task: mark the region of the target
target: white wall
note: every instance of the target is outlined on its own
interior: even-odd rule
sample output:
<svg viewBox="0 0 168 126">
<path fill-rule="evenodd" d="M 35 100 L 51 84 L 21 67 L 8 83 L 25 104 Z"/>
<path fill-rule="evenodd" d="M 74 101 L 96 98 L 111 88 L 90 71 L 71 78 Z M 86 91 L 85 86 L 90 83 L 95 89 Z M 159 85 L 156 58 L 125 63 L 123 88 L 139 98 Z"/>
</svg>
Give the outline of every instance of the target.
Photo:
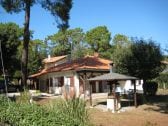
<svg viewBox="0 0 168 126">
<path fill-rule="evenodd" d="M 123 92 L 125 91 L 126 92 L 130 90 L 128 89 L 134 89 L 134 85 L 132 84 L 130 80 L 126 80 L 128 81 L 119 81 L 121 88 Z M 142 84 L 143 86 L 143 80 L 138 81 L 140 80 L 136 80 L 136 90 L 139 92 L 143 92 L 143 89 Z M 140 82 L 140 83 L 139 84 L 139 82 Z"/>
<path fill-rule="evenodd" d="M 80 89 L 79 82 L 79 75 L 78 77 L 77 73 L 75 73 L 74 78 L 74 84 L 76 92 L 76 96 L 78 97 L 80 92 L 79 87 Z"/>
</svg>

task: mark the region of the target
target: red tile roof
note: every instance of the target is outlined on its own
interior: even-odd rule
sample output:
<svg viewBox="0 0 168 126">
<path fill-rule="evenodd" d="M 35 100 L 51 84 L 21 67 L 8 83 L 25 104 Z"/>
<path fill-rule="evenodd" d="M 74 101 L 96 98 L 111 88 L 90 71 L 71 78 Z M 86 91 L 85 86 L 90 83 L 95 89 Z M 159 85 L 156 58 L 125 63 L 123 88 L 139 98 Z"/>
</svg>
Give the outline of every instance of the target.
<svg viewBox="0 0 168 126">
<path fill-rule="evenodd" d="M 74 60 L 68 63 L 69 62 L 64 63 L 54 67 L 48 69 L 44 69 L 39 73 L 29 76 L 32 77 L 36 77 L 47 73 L 56 72 L 67 71 L 71 70 L 75 70 L 75 71 L 87 69 L 88 71 L 88 69 L 101 70 L 109 70 L 110 68 L 109 63 L 110 65 L 111 61 L 106 59 L 101 58 L 93 56 L 87 56 L 85 57 L 80 59 Z"/>
</svg>

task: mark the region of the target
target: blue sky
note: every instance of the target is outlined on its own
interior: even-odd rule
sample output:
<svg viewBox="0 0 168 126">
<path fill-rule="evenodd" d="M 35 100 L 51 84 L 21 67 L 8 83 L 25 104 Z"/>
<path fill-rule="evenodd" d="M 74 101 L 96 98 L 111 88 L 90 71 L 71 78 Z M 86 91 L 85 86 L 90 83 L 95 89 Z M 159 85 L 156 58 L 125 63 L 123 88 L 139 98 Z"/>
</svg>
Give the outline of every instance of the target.
<svg viewBox="0 0 168 126">
<path fill-rule="evenodd" d="M 129 37 L 137 37 L 141 38 L 142 37 L 146 39 L 152 39 L 161 45 L 162 48 L 168 48 L 168 0 L 74 0 L 74 3 L 70 13 L 71 18 L 69 22 L 70 28 L 74 28 L 78 27 L 82 28 L 85 32 L 97 26 L 103 25 L 107 26 L 113 38 L 115 34 L 120 33 L 128 36 Z M 50 13 L 41 8 L 39 5 L 32 6 L 31 15 L 30 29 L 34 31 L 33 39 L 44 39 L 48 35 L 52 35 L 58 31 L 56 23 L 54 17 L 51 16 Z M 17 14 L 8 14 L 0 7 L 0 22 L 14 22 L 22 26 L 24 22 L 24 12 Z"/>
</svg>

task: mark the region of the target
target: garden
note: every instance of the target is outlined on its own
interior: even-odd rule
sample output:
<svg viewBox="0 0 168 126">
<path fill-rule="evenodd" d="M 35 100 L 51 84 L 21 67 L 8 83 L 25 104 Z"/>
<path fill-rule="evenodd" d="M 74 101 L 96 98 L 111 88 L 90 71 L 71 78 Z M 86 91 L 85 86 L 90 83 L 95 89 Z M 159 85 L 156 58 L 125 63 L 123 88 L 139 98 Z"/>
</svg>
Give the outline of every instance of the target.
<svg viewBox="0 0 168 126">
<path fill-rule="evenodd" d="M 88 126 L 90 125 L 87 111 L 85 106 L 85 102 L 82 100 L 78 98 L 66 99 L 57 99 L 53 101 L 46 105 L 39 105 L 34 102 L 29 104 L 29 100 L 30 98 L 28 94 L 29 93 L 23 92 L 19 98 L 16 98 L 16 101 L 12 101 L 4 96 L 0 96 L 0 110 L 1 108 L 0 115 L 0 125 L 5 126 Z"/>
</svg>

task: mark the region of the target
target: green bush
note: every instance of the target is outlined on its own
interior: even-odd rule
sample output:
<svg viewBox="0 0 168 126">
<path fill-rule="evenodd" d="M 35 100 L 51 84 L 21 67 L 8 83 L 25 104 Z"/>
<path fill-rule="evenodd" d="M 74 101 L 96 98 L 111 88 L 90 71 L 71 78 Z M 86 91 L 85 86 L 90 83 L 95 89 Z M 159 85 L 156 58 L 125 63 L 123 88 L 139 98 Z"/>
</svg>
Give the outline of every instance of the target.
<svg viewBox="0 0 168 126">
<path fill-rule="evenodd" d="M 56 102 L 54 102 L 49 106 L 48 107 L 44 106 L 39 106 L 35 104 L 23 103 L 18 103 L 10 101 L 4 96 L 0 96 L 0 124 L 6 124 L 14 126 L 62 126 L 87 126 L 89 125 L 88 116 L 85 106 L 85 102 L 82 100 L 78 98 L 71 99 L 65 100 L 60 100 Z"/>
<path fill-rule="evenodd" d="M 159 84 L 159 88 L 164 89 L 168 89 L 168 73 L 164 73 L 160 74 L 156 79 L 155 77 L 155 81 Z"/>
<path fill-rule="evenodd" d="M 26 91 L 20 93 L 20 95 L 16 100 L 17 103 L 22 103 L 20 104 L 25 103 L 30 103 L 31 95 L 28 90 L 24 90 Z"/>
<path fill-rule="evenodd" d="M 158 87 L 158 83 L 154 81 L 150 81 L 146 82 L 146 93 L 147 95 L 152 96 L 156 95 L 156 94 Z"/>
<path fill-rule="evenodd" d="M 59 125 L 72 126 L 85 126 L 89 125 L 89 120 L 88 115 L 85 104 L 85 101 L 78 98 L 72 98 L 74 99 L 70 99 L 64 100 L 54 101 L 49 108 L 50 112 L 52 112 L 52 114 L 59 115 Z"/>
</svg>

